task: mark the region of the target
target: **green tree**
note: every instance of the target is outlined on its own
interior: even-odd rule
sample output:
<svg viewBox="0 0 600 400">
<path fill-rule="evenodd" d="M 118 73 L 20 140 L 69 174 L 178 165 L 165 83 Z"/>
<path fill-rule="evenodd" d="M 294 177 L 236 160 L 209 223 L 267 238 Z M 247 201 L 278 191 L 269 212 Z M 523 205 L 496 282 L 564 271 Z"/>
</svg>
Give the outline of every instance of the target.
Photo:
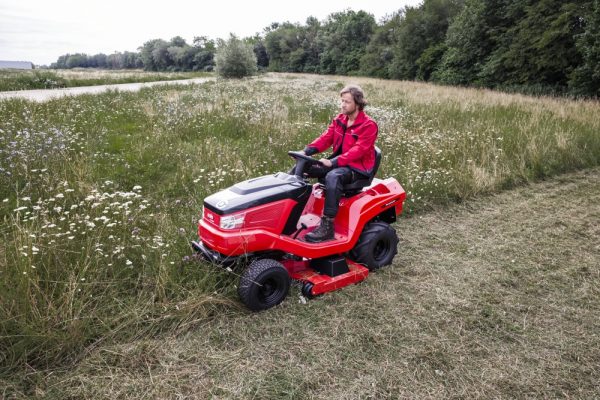
<svg viewBox="0 0 600 400">
<path fill-rule="evenodd" d="M 299 25 L 285 22 L 280 24 L 272 25 L 265 36 L 265 45 L 269 60 L 269 68 L 274 71 L 295 72 L 303 72 L 304 52 L 302 47 L 303 35 L 303 28 Z"/>
<path fill-rule="evenodd" d="M 570 77 L 569 84 L 571 93 L 578 95 L 600 97 L 600 0 L 595 0 L 586 10 L 583 19 L 585 26 L 584 32 L 576 38 L 576 45 L 582 57 L 582 62 L 573 72 Z"/>
<path fill-rule="evenodd" d="M 558 0 L 544 0 L 536 1 L 530 0 L 526 2 L 514 2 L 506 8 L 505 14 L 508 18 L 507 28 L 496 42 L 497 46 L 492 52 L 479 74 L 479 80 L 485 85 L 491 87 L 500 85 L 509 86 L 536 87 L 562 91 L 567 87 L 568 77 L 581 62 L 581 56 L 575 44 L 575 37 L 583 32 L 582 20 L 585 1 L 575 1 L 565 2 Z"/>
<path fill-rule="evenodd" d="M 365 53 L 360 61 L 360 70 L 363 74 L 380 78 L 390 78 L 390 66 L 394 56 L 394 48 L 399 30 L 404 18 L 404 10 L 402 9 L 393 14 L 384 20 L 382 25 L 378 26 L 365 49 Z"/>
<path fill-rule="evenodd" d="M 301 45 L 304 52 L 304 63 L 303 70 L 304 72 L 315 73 L 319 72 L 321 50 L 319 46 L 319 35 L 322 27 L 320 21 L 316 18 L 311 16 L 306 19 L 306 25 L 303 30 L 303 35 Z"/>
<path fill-rule="evenodd" d="M 185 40 L 180 36 L 174 36 L 170 41 L 170 45 L 176 47 L 180 47 L 182 48 L 187 46 L 187 44 Z"/>
<path fill-rule="evenodd" d="M 394 40 L 395 44 L 393 50 L 394 56 L 389 68 L 391 77 L 403 79 L 417 79 L 428 80 L 431 74 L 436 68 L 446 47 L 440 45 L 445 39 L 450 22 L 463 7 L 463 0 L 426 0 L 418 7 L 407 7 L 404 11 L 404 17 L 396 32 Z"/>
<path fill-rule="evenodd" d="M 257 59 L 257 66 L 262 69 L 268 68 L 269 64 L 269 59 L 267 51 L 263 37 L 258 34 L 254 35 L 256 36 L 245 38 L 244 40 L 246 43 L 251 45 L 254 53 Z"/>
<path fill-rule="evenodd" d="M 243 42 L 234 35 L 231 35 L 228 41 L 219 40 L 216 56 L 216 71 L 219 76 L 226 78 L 240 78 L 252 75 L 257 72 L 257 61 L 252 46 Z"/>
<path fill-rule="evenodd" d="M 79 53 L 77 54 L 73 54 L 68 56 L 66 60 L 66 68 L 84 68 L 88 67 L 88 58 L 86 54 L 83 54 Z"/>
<path fill-rule="evenodd" d="M 214 58 L 216 51 L 216 46 L 215 41 L 205 36 L 194 37 L 193 43 L 194 55 L 192 61 L 192 70 L 198 70 L 211 71 L 214 67 L 215 63 Z"/>
<path fill-rule="evenodd" d="M 465 6 L 449 26 L 445 43 L 447 48 L 436 70 L 432 74 L 433 80 L 452 85 L 461 85 L 473 83 L 481 70 L 483 61 L 487 58 L 493 49 L 493 42 L 488 31 L 486 0 L 467 0 Z"/>
<path fill-rule="evenodd" d="M 160 48 L 164 48 L 165 52 L 167 47 L 168 47 L 168 43 L 161 39 L 154 39 L 144 43 L 139 49 L 140 53 L 140 56 L 144 66 L 144 69 L 150 71 L 157 71 L 162 70 L 167 67 L 165 66 L 166 60 L 161 56 L 160 51 L 156 50 Z"/>
<path fill-rule="evenodd" d="M 319 35 L 319 48 L 322 49 L 320 61 L 320 72 L 328 74 L 350 74 L 359 72 L 361 59 L 365 54 L 367 45 L 376 28 L 376 24 L 373 16 L 363 11 L 356 12 L 351 10 L 335 13 L 331 14 L 323 25 Z"/>
</svg>

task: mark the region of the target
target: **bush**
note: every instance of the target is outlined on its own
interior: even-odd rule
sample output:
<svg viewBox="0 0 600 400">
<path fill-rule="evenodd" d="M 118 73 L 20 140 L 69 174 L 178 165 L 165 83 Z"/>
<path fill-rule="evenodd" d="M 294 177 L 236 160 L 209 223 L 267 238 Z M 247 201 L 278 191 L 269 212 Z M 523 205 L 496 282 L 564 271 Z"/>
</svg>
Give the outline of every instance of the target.
<svg viewBox="0 0 600 400">
<path fill-rule="evenodd" d="M 251 45 L 246 44 L 232 34 L 228 41 L 220 41 L 216 57 L 216 71 L 219 76 L 226 78 L 240 78 L 256 74 L 257 70 L 257 60 Z"/>
</svg>

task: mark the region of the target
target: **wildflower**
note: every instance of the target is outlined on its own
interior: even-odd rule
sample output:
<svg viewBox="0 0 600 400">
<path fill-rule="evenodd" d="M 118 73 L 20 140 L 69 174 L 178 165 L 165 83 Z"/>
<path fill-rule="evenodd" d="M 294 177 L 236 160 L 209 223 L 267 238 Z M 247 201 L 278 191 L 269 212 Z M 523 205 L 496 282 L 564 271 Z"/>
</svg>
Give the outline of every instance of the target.
<svg viewBox="0 0 600 400">
<path fill-rule="evenodd" d="M 10 199 L 6 198 L 3 200 L 3 203 L 7 203 L 9 200 Z"/>
<path fill-rule="evenodd" d="M 132 261 L 131 262 L 128 258 L 126 261 L 126 265 L 129 266 L 133 264 Z"/>
</svg>

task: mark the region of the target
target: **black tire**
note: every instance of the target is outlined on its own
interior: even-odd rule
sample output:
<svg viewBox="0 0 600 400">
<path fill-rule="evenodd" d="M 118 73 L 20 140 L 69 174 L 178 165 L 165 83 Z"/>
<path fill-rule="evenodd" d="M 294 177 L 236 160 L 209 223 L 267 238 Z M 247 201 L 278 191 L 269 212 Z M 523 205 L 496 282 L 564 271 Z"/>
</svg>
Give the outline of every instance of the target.
<svg viewBox="0 0 600 400">
<path fill-rule="evenodd" d="M 252 311 L 258 311 L 270 308 L 282 302 L 288 294 L 290 285 L 290 277 L 287 271 L 283 265 L 276 261 L 271 259 L 260 259 L 252 262 L 241 277 L 238 289 L 238 293 L 243 303 Z"/>
<path fill-rule="evenodd" d="M 386 265 L 391 264 L 394 257 L 397 253 L 397 245 L 399 241 L 395 230 L 388 224 L 384 222 L 371 222 L 365 226 L 361 234 L 357 243 L 350 253 L 350 258 L 356 262 L 366 266 L 371 271 L 375 270 Z"/>
</svg>

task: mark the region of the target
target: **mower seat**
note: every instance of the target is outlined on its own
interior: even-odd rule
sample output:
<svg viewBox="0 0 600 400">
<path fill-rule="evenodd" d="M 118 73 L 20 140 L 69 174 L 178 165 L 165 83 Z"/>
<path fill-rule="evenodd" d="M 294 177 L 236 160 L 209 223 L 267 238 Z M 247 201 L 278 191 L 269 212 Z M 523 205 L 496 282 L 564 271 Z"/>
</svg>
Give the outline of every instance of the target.
<svg viewBox="0 0 600 400">
<path fill-rule="evenodd" d="M 382 156 L 381 150 L 375 145 L 375 163 L 373 168 L 369 176 L 363 179 L 359 179 L 349 184 L 343 185 L 343 196 L 348 197 L 358 193 L 365 187 L 370 185 L 377 172 L 378 169 L 381 162 Z"/>
<path fill-rule="evenodd" d="M 369 176 L 363 179 L 359 179 L 349 184 L 343 185 L 343 191 L 342 195 L 345 197 L 349 197 L 359 193 L 365 187 L 370 185 L 377 172 L 378 169 L 381 162 L 382 156 L 381 150 L 375 145 L 375 163 L 373 168 Z M 323 185 L 326 183 L 323 177 L 318 181 Z"/>
</svg>

